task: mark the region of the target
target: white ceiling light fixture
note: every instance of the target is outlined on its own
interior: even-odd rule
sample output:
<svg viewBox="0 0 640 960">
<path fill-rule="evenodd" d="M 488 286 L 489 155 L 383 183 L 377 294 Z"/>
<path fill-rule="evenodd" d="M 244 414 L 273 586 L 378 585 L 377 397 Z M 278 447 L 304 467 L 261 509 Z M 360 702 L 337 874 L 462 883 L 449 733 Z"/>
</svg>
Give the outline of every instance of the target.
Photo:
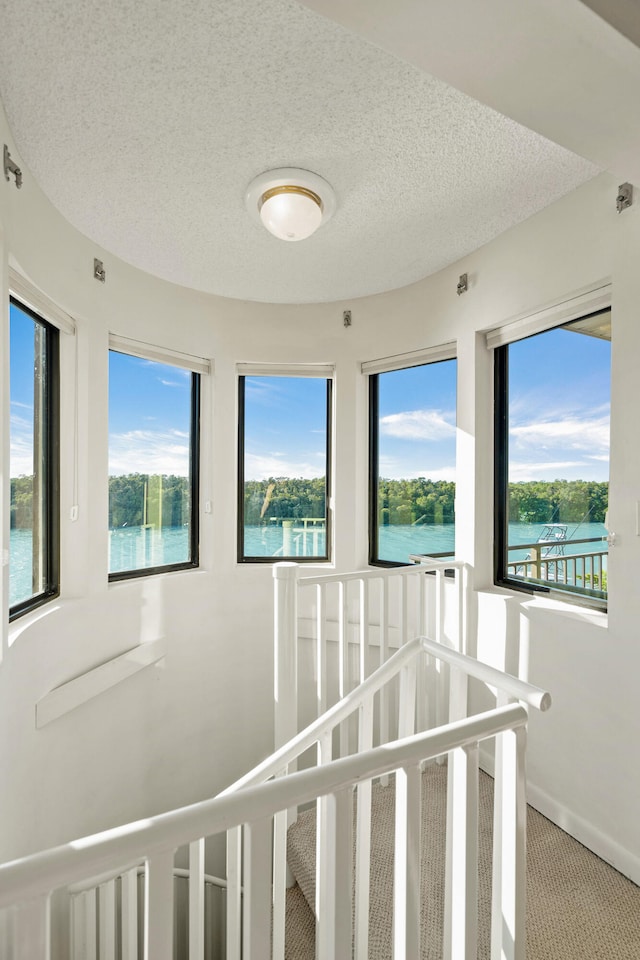
<svg viewBox="0 0 640 960">
<path fill-rule="evenodd" d="M 245 202 L 250 215 L 265 226 L 272 235 L 286 241 L 299 241 L 309 237 L 332 216 L 336 206 L 335 194 L 329 183 L 317 174 L 297 168 L 280 168 L 263 173 L 252 181 L 245 194 Z"/>
</svg>

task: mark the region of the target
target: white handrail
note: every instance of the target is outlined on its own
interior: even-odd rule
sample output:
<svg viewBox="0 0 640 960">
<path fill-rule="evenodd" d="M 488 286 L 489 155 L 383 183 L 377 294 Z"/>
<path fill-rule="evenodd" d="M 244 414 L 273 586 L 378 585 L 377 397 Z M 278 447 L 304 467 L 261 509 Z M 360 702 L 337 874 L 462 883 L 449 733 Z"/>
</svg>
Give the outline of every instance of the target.
<svg viewBox="0 0 640 960">
<path fill-rule="evenodd" d="M 495 687 L 508 695 L 526 703 L 543 712 L 551 708 L 552 700 L 550 693 L 530 683 L 498 670 L 483 662 L 424 637 L 419 637 L 419 643 L 424 651 L 445 662 L 457 667 L 468 675 Z"/>
<path fill-rule="evenodd" d="M 428 761 L 451 751 L 504 732 L 525 727 L 529 715 L 521 704 L 510 704 L 405 739 L 259 785 L 248 787 L 236 793 L 210 799 L 53 848 L 0 866 L 0 908 L 44 896 L 58 888 L 82 881 L 85 877 L 107 872 L 121 864 L 165 854 L 197 838 L 221 833 L 241 824 L 259 821 L 281 810 L 304 803 L 409 765 Z"/>
<path fill-rule="evenodd" d="M 224 790 L 218 796 L 225 796 L 248 786 L 259 783 L 282 772 L 286 766 L 363 705 L 407 664 L 423 651 L 462 670 L 468 675 L 495 687 L 507 694 L 541 711 L 546 711 L 551 705 L 551 694 L 536 686 L 504 673 L 472 657 L 460 654 L 448 647 L 424 637 L 416 637 L 398 650 L 357 687 L 310 724 L 286 744 Z"/>
<path fill-rule="evenodd" d="M 382 579 L 408 573 L 416 575 L 423 575 L 428 573 L 453 569 L 462 570 L 466 565 L 465 561 L 455 560 L 441 561 L 431 560 L 427 563 L 418 563 L 401 564 L 397 566 L 369 568 L 345 573 L 337 573 L 314 575 L 297 578 L 300 586 L 360 580 Z"/>
<path fill-rule="evenodd" d="M 288 764 L 320 739 L 323 734 L 330 732 L 371 697 L 394 676 L 398 673 L 400 669 L 418 653 L 421 648 L 421 638 L 415 638 L 397 651 L 361 684 L 331 707 L 283 746 L 219 794 L 224 796 L 247 786 L 259 783 L 281 772 Z"/>
</svg>

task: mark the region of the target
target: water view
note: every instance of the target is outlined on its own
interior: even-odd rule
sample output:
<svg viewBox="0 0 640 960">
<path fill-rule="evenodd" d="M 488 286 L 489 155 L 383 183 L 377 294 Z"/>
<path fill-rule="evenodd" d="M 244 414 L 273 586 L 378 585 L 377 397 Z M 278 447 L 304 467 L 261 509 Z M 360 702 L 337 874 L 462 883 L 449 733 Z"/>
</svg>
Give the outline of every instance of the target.
<svg viewBox="0 0 640 960">
<path fill-rule="evenodd" d="M 184 562 L 189 557 L 189 531 L 187 526 L 165 527 L 161 533 L 148 527 L 138 526 L 110 530 L 110 570 L 114 572 Z M 406 562 L 410 553 L 445 553 L 454 555 L 454 524 L 438 524 L 430 526 L 392 525 L 380 527 L 380 553 L 385 559 Z M 32 542 L 30 529 L 12 529 L 10 544 L 10 605 L 32 596 Z M 573 556 L 584 553 L 607 553 L 606 530 L 602 523 L 567 525 L 566 540 L 554 545 L 554 555 Z M 245 527 L 245 548 L 247 556 L 276 557 L 283 555 L 283 529 L 279 524 Z M 325 549 L 325 530 L 317 526 L 306 529 L 297 520 L 291 528 L 291 556 L 322 555 Z M 510 523 L 509 528 L 509 545 L 536 543 L 544 530 L 544 523 Z M 510 561 L 526 560 L 531 549 L 510 550 Z M 596 543 L 578 544 L 572 541 L 597 538 Z"/>
</svg>

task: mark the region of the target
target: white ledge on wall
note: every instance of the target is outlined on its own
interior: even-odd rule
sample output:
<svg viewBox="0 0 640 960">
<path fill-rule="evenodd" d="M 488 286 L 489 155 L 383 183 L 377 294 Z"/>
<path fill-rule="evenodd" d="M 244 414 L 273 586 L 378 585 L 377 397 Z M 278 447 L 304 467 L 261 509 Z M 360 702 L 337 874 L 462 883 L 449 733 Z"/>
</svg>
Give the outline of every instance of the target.
<svg viewBox="0 0 640 960">
<path fill-rule="evenodd" d="M 36 727 L 40 728 L 91 699 L 105 692 L 119 683 L 143 669 L 156 663 L 166 655 L 166 644 L 163 637 L 154 641 L 143 643 L 71 680 L 52 690 L 36 703 Z"/>
</svg>

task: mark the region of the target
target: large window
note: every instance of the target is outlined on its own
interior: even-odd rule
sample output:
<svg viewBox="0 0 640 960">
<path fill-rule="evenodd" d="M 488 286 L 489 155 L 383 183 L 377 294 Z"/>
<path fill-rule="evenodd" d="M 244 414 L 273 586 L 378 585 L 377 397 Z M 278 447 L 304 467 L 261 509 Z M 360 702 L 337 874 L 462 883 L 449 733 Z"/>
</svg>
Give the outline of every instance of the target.
<svg viewBox="0 0 640 960">
<path fill-rule="evenodd" d="M 456 359 L 447 359 L 370 375 L 370 563 L 375 564 L 409 563 L 409 555 L 427 555 L 433 557 L 452 557 L 455 553 L 456 383 Z"/>
<path fill-rule="evenodd" d="M 496 348 L 496 504 L 495 511 L 496 575 L 497 583 L 530 590 L 555 590 L 603 603 L 607 596 L 607 531 L 605 527 L 608 500 L 611 317 L 606 310 Z"/>
<path fill-rule="evenodd" d="M 288 559 L 299 561 L 327 560 L 329 556 L 329 459 L 331 379 L 326 377 L 240 375 L 239 380 L 239 460 L 238 561 L 261 562 Z"/>
<path fill-rule="evenodd" d="M 198 565 L 198 502 L 199 374 L 172 365 L 111 350 L 109 360 L 109 577 L 113 580 L 194 566 Z"/>
<path fill-rule="evenodd" d="M 58 594 L 59 584 L 58 408 L 58 330 L 12 297 L 10 305 L 10 561 L 9 575 L 10 593 L 10 618 L 13 619 Z"/>
</svg>

